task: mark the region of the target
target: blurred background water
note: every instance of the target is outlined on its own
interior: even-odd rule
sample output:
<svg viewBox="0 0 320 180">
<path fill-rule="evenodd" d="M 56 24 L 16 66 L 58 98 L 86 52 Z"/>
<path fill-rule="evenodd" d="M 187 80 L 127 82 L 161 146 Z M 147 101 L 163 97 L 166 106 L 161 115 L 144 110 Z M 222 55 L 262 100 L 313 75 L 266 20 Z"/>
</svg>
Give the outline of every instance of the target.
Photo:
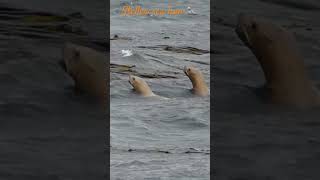
<svg viewBox="0 0 320 180">
<path fill-rule="evenodd" d="M 320 144 L 318 143 L 320 138 L 319 129 L 319 108 L 303 110 L 283 107 L 267 104 L 259 95 L 256 90 L 264 85 L 265 81 L 262 69 L 252 52 L 243 43 L 238 37 L 234 30 L 236 26 L 238 13 L 244 13 L 266 19 L 285 28 L 296 36 L 297 42 L 303 56 L 307 71 L 314 84 L 319 87 L 320 77 L 320 66 L 319 62 L 320 52 L 320 24 L 318 20 L 320 4 L 317 0 L 300 1 L 296 0 L 249 0 L 245 1 L 229 0 L 218 0 L 214 5 L 213 25 L 212 34 L 214 46 L 213 53 L 214 63 L 212 71 L 214 75 L 214 90 L 215 94 L 214 101 L 214 128 L 211 132 L 213 133 L 214 151 L 213 157 L 214 179 L 318 179 L 319 174 L 318 169 Z"/>
<path fill-rule="evenodd" d="M 0 155 L 0 179 L 100 179 L 105 177 L 104 153 L 106 114 L 100 111 L 98 107 L 88 97 L 74 94 L 74 82 L 58 63 L 63 59 L 62 50 L 66 41 L 70 41 L 92 47 L 106 50 L 106 18 L 105 1 L 97 0 L 90 1 L 66 0 L 50 1 L 32 0 L 28 1 L 18 0 L 1 0 L 0 5 L 0 80 L 1 84 L 0 109 Z"/>
</svg>

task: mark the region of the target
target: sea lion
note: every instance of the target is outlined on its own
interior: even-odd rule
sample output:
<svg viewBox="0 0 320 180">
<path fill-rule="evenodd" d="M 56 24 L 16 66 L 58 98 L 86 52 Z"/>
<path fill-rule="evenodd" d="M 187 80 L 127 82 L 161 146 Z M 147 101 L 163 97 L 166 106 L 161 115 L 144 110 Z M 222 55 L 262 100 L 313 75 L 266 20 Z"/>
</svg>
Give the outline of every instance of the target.
<svg viewBox="0 0 320 180">
<path fill-rule="evenodd" d="M 129 76 L 129 82 L 137 93 L 145 97 L 158 96 L 154 94 L 149 86 L 144 79 L 141 78 L 136 76 L 130 75 Z"/>
<path fill-rule="evenodd" d="M 108 76 L 107 71 L 108 67 L 107 58 L 104 54 L 90 48 L 70 43 L 66 43 L 63 52 L 63 57 L 65 69 L 68 74 L 72 77 L 75 83 L 75 87 L 76 89 L 87 93 L 93 97 L 98 99 L 102 103 L 106 105 L 107 101 L 107 80 Z"/>
<path fill-rule="evenodd" d="M 265 86 L 268 100 L 274 104 L 287 105 L 291 105 L 299 107 L 308 107 L 315 106 L 320 104 L 320 97 L 318 93 L 314 88 L 311 81 L 307 76 L 303 60 L 298 48 L 294 35 L 283 28 L 270 22 L 246 15 L 240 14 L 238 18 L 238 24 L 235 30 L 239 37 L 244 43 L 253 53 L 255 55 L 263 70 L 266 81 L 266 85 Z"/>
<path fill-rule="evenodd" d="M 189 78 L 192 83 L 193 86 L 192 91 L 195 95 L 202 96 L 207 96 L 209 93 L 209 91 L 203 76 L 200 70 L 196 69 L 195 67 L 189 66 L 185 66 L 184 68 L 184 72 Z"/>
</svg>

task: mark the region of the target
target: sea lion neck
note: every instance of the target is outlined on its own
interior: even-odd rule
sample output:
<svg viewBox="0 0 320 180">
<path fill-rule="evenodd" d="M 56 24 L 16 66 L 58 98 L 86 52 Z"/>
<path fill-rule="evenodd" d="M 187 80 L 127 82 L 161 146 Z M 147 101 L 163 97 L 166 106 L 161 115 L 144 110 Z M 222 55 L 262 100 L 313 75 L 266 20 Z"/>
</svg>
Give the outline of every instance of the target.
<svg viewBox="0 0 320 180">
<path fill-rule="evenodd" d="M 152 92 L 150 87 L 147 85 L 143 83 L 139 83 L 141 84 L 137 84 L 133 87 L 135 88 L 137 92 L 142 93 L 147 93 L 147 94 L 151 92 Z"/>
<path fill-rule="evenodd" d="M 270 84 L 271 86 L 276 85 L 295 84 L 296 81 L 306 81 L 307 75 L 305 70 L 305 66 L 303 62 L 303 59 L 298 49 L 291 46 L 287 47 L 280 44 L 277 47 L 266 50 L 271 52 L 259 52 L 260 55 L 256 55 L 257 59 L 261 66 L 263 70 L 267 84 Z"/>
<path fill-rule="evenodd" d="M 140 91 L 144 94 L 150 95 L 153 94 L 153 93 L 150 87 L 149 86 L 145 86 L 145 88 Z"/>
<path fill-rule="evenodd" d="M 207 90 L 207 88 L 206 84 L 202 75 L 197 75 L 199 76 L 191 76 L 190 79 L 192 83 L 193 87 L 193 89 L 198 90 Z"/>
</svg>

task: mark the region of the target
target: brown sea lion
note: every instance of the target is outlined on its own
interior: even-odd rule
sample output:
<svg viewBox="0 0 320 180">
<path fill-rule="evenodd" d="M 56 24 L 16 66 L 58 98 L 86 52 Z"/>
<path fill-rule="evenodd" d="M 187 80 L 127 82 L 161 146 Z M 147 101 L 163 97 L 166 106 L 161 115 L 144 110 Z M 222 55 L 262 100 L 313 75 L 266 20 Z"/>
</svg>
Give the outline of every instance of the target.
<svg viewBox="0 0 320 180">
<path fill-rule="evenodd" d="M 147 84 L 145 80 L 139 77 L 131 75 L 129 75 L 129 82 L 137 93 L 145 97 L 156 96 L 152 91 L 148 84 Z"/>
<path fill-rule="evenodd" d="M 184 68 L 184 72 L 189 78 L 192 83 L 193 86 L 192 91 L 195 95 L 202 96 L 207 96 L 209 93 L 209 91 L 203 76 L 200 70 L 196 69 L 195 67 L 189 66 L 185 66 Z"/>
<path fill-rule="evenodd" d="M 238 24 L 236 28 L 236 32 L 245 45 L 250 48 L 254 55 L 255 55 L 263 70 L 266 81 L 267 98 L 271 103 L 285 105 L 293 105 L 299 107 L 308 107 L 320 105 L 320 97 L 318 93 L 315 89 L 311 81 L 307 76 L 306 70 L 303 61 L 303 59 L 299 51 L 294 35 L 283 28 L 270 22 L 242 14 L 240 14 L 238 18 Z"/>
<path fill-rule="evenodd" d="M 74 80 L 76 89 L 87 93 L 93 97 L 97 98 L 100 102 L 106 105 L 108 100 L 107 97 L 107 80 L 108 76 L 107 72 L 108 66 L 107 60 L 107 56 L 102 53 L 87 47 L 82 46 L 70 43 L 66 43 L 63 52 L 63 56 L 64 60 L 65 68 L 67 72 Z"/>
</svg>

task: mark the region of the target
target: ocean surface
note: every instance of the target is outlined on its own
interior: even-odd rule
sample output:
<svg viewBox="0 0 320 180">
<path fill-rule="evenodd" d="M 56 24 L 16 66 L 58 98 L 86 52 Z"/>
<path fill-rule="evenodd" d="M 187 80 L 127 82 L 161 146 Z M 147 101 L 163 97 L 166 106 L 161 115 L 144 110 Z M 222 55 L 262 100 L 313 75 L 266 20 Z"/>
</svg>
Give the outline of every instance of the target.
<svg viewBox="0 0 320 180">
<path fill-rule="evenodd" d="M 0 5 L 0 80 L 1 84 L 0 93 L 0 176 L 0 180 L 17 179 L 76 179 L 80 180 L 97 179 L 103 179 L 105 175 L 104 147 L 106 135 L 106 114 L 99 109 L 88 97 L 75 94 L 73 90 L 74 82 L 59 64 L 62 59 L 62 50 L 65 42 L 69 41 L 105 50 L 106 44 L 105 2 L 100 0 L 84 1 L 73 0 L 65 1 L 49 1 L 33 0 L 29 1 L 17 0 L 1 0 Z"/>
<path fill-rule="evenodd" d="M 189 5 L 197 15 L 184 14 L 180 15 L 148 16 L 120 16 L 121 8 L 124 4 L 131 4 L 131 1 L 111 1 L 110 19 L 111 23 L 110 60 L 111 65 L 110 100 L 111 124 L 110 128 L 111 148 L 111 159 L 110 163 L 111 179 L 127 180 L 140 179 L 209 179 L 210 147 L 210 97 L 196 97 L 190 91 L 192 84 L 183 71 L 184 66 L 191 65 L 201 70 L 209 87 L 210 87 L 210 17 L 209 0 L 191 0 L 187 1 L 173 1 L 172 7 L 186 10 Z M 144 78 L 154 92 L 154 93 L 169 99 L 149 98 L 142 97 L 132 91 L 132 87 L 128 82 L 128 74 L 133 74 Z M 168 1 L 132 1 L 133 6 L 140 5 L 145 8 L 167 8 Z M 121 50 L 131 50 L 133 55 L 124 57 Z"/>
<path fill-rule="evenodd" d="M 243 44 L 234 31 L 238 13 L 245 13 L 269 20 L 286 28 L 295 34 L 298 43 L 310 78 L 318 86 L 320 82 L 320 24 L 319 17 L 320 2 L 315 0 L 302 1 L 292 0 L 249 0 L 245 1 L 229 0 L 219 0 L 214 3 L 213 32 L 212 36 L 214 45 L 213 54 L 214 63 L 212 71 L 214 75 L 213 87 L 215 94 L 213 102 L 214 121 L 213 138 L 213 156 L 215 160 L 213 164 L 214 174 L 213 178 L 221 180 L 226 179 L 270 179 L 274 180 L 287 179 L 293 180 L 297 179 L 316 180 L 319 176 L 319 172 L 320 132 L 320 112 L 319 108 L 303 110 L 275 106 L 266 104 L 255 91 L 264 84 L 263 72 L 255 57 L 249 49 Z"/>
</svg>

